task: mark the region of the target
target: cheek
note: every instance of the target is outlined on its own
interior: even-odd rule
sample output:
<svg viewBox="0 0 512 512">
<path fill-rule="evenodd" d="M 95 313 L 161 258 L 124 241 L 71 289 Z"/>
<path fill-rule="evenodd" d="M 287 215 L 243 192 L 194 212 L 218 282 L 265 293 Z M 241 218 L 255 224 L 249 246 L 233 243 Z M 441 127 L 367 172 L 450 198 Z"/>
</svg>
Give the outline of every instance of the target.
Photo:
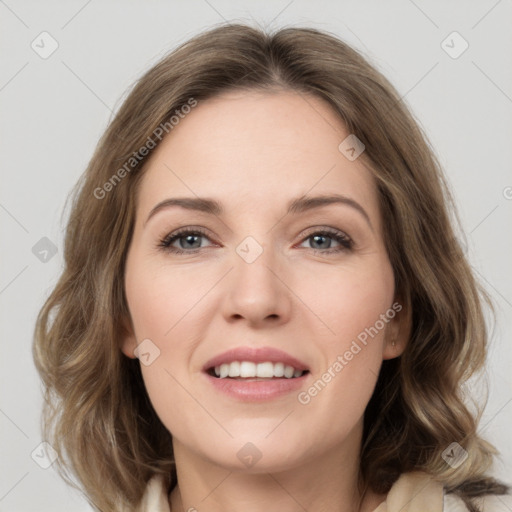
<svg viewBox="0 0 512 512">
<path fill-rule="evenodd" d="M 310 345 L 309 353 L 313 355 L 315 379 L 311 379 L 310 387 L 303 390 L 302 400 L 297 396 L 291 398 L 294 407 L 308 414 L 300 420 L 322 425 L 320 430 L 331 440 L 347 433 L 362 415 L 374 388 L 382 358 L 382 347 L 385 328 L 374 330 L 376 323 L 392 304 L 394 291 L 392 270 L 386 261 L 368 258 L 364 263 L 343 266 L 327 265 L 311 265 L 288 270 L 285 280 L 293 291 L 282 298 L 290 301 L 292 314 L 288 319 L 290 332 L 301 332 L 300 344 Z M 151 264 L 141 257 L 138 262 L 134 257 L 129 264 L 126 285 L 127 296 L 138 343 L 149 337 L 161 353 L 151 365 L 141 367 L 145 385 L 152 403 L 162 422 L 177 438 L 190 439 L 200 445 L 203 432 L 198 426 L 204 424 L 205 412 L 193 397 L 197 383 L 189 373 L 194 352 L 209 335 L 207 331 L 212 321 L 218 321 L 218 308 L 223 292 L 211 290 L 224 271 L 210 267 L 208 272 L 199 273 L 184 265 Z M 230 424 L 237 421 L 232 412 L 216 408 L 216 413 Z M 238 429 L 242 432 L 253 424 L 248 420 Z M 295 430 L 300 433 L 305 426 L 298 423 Z"/>
<path fill-rule="evenodd" d="M 151 402 L 162 422 L 172 434 L 186 436 L 188 431 L 181 419 L 183 411 L 187 411 L 187 421 L 199 424 L 204 420 L 204 412 L 197 404 L 189 393 L 188 372 L 190 368 L 188 364 L 197 345 L 204 336 L 203 328 L 209 324 L 202 321 L 197 317 L 201 310 L 201 300 L 212 286 L 210 280 L 193 272 L 187 272 L 180 268 L 150 263 L 134 253 L 127 261 L 126 288 L 127 300 L 138 345 L 145 340 L 150 340 L 148 347 L 150 364 L 144 364 L 141 357 L 141 370 L 145 386 Z"/>
<path fill-rule="evenodd" d="M 307 306 L 315 313 L 318 318 L 319 331 L 324 339 L 325 346 L 333 350 L 341 350 L 360 335 L 363 339 L 365 330 L 372 327 L 391 308 L 394 295 L 394 282 L 392 268 L 386 259 L 380 258 L 367 265 L 359 265 L 340 269 L 326 268 L 315 274 L 314 278 L 304 280 L 301 285 L 302 275 L 295 283 L 295 288 L 301 290 L 300 295 Z M 383 326 L 380 321 L 377 326 L 380 336 L 373 337 L 381 339 L 388 323 Z"/>
<path fill-rule="evenodd" d="M 135 257 L 127 267 L 126 290 L 128 304 L 138 340 L 140 338 L 152 337 L 163 342 L 172 337 L 173 332 L 178 329 L 181 321 L 207 291 L 207 283 L 190 273 L 178 268 L 167 267 L 163 265 L 138 262 Z"/>
<path fill-rule="evenodd" d="M 312 283 L 302 289 L 304 300 L 319 318 L 316 345 L 322 356 L 315 370 L 315 378 L 311 385 L 299 399 L 299 403 L 309 406 L 318 414 L 327 416 L 338 413 L 345 415 L 350 411 L 350 416 L 355 417 L 362 415 L 373 391 L 381 365 L 385 334 L 395 313 L 392 307 L 394 295 L 393 273 L 389 264 L 384 261 L 367 268 L 358 268 L 357 271 L 332 272 L 328 276 L 317 276 L 316 286 Z M 327 283 L 319 293 L 318 283 Z"/>
</svg>

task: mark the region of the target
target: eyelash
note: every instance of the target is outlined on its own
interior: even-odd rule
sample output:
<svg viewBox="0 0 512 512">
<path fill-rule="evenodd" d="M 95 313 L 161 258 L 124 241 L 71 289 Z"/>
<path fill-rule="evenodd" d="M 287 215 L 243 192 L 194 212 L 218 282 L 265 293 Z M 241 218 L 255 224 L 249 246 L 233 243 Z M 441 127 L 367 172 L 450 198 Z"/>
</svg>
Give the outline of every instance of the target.
<svg viewBox="0 0 512 512">
<path fill-rule="evenodd" d="M 198 248 L 190 250 L 184 250 L 170 246 L 173 242 L 188 235 L 197 235 L 209 238 L 206 232 L 200 228 L 196 228 L 192 229 L 188 228 L 183 228 L 181 229 L 169 234 L 160 241 L 157 247 L 165 252 L 169 252 L 175 254 L 195 254 L 204 248 Z M 340 244 L 339 247 L 326 249 L 311 249 L 314 253 L 325 254 L 333 254 L 348 250 L 352 250 L 353 246 L 353 240 L 344 233 L 334 229 L 325 228 L 313 232 L 304 238 L 303 241 L 310 239 L 315 235 L 327 236 L 333 239 Z"/>
</svg>

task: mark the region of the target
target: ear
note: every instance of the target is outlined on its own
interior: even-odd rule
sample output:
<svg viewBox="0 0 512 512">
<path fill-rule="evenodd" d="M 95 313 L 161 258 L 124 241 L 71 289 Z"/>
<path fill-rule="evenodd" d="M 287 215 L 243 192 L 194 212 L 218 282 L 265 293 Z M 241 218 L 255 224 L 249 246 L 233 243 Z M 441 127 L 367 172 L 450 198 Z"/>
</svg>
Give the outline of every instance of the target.
<svg viewBox="0 0 512 512">
<path fill-rule="evenodd" d="M 126 356 L 130 358 L 135 359 L 134 351 L 137 345 L 136 336 L 135 337 L 133 326 L 130 318 L 126 317 L 122 318 L 120 327 L 121 331 L 120 338 L 120 349 Z"/>
<path fill-rule="evenodd" d="M 400 356 L 404 351 L 410 338 L 412 323 L 412 312 L 409 302 L 401 299 L 397 298 L 393 303 L 387 315 L 389 318 L 394 312 L 394 316 L 390 319 L 386 329 L 383 350 L 383 360 L 392 359 Z"/>
</svg>

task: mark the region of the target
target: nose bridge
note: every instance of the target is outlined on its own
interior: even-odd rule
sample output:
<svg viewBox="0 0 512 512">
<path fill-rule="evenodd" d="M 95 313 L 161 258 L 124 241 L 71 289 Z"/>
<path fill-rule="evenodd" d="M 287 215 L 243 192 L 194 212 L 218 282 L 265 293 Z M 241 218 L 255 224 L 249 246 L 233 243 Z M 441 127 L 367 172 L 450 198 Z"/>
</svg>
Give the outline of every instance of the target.
<svg viewBox="0 0 512 512">
<path fill-rule="evenodd" d="M 268 232 L 265 236 L 265 244 L 261 243 L 253 236 L 247 236 L 236 246 L 233 261 L 234 268 L 230 275 L 227 295 L 226 312 L 229 316 L 238 315 L 254 321 L 261 320 L 271 315 L 282 317 L 287 316 L 289 309 L 289 294 L 280 279 L 286 280 L 284 276 L 276 277 L 282 272 L 277 268 L 284 268 L 278 264 L 279 256 L 271 244 L 272 236 Z"/>
<path fill-rule="evenodd" d="M 234 275 L 237 283 L 242 284 L 245 282 L 254 290 L 258 288 L 263 291 L 269 288 L 273 289 L 276 288 L 276 279 L 275 274 L 271 271 L 276 265 L 278 257 L 272 243 L 270 236 L 266 236 L 265 241 L 260 243 L 254 236 L 248 235 L 235 248 L 234 266 L 235 264 Z M 263 239 L 260 235 L 259 240 Z"/>
</svg>

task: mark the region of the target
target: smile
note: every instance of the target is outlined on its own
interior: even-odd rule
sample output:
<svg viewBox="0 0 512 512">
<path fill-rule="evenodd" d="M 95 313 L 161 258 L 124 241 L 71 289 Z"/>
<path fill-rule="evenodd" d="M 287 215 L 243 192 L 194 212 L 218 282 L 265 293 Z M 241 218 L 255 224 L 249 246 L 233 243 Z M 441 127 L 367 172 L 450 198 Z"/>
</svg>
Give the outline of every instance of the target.
<svg viewBox="0 0 512 512">
<path fill-rule="evenodd" d="M 297 369 L 282 362 L 273 363 L 269 362 L 256 363 L 249 361 L 233 361 L 230 363 L 225 363 L 211 368 L 209 373 L 213 372 L 215 376 L 222 379 L 227 378 L 238 378 L 242 379 L 253 378 L 269 379 L 276 378 L 284 378 L 288 379 L 301 377 L 307 370 Z"/>
</svg>

